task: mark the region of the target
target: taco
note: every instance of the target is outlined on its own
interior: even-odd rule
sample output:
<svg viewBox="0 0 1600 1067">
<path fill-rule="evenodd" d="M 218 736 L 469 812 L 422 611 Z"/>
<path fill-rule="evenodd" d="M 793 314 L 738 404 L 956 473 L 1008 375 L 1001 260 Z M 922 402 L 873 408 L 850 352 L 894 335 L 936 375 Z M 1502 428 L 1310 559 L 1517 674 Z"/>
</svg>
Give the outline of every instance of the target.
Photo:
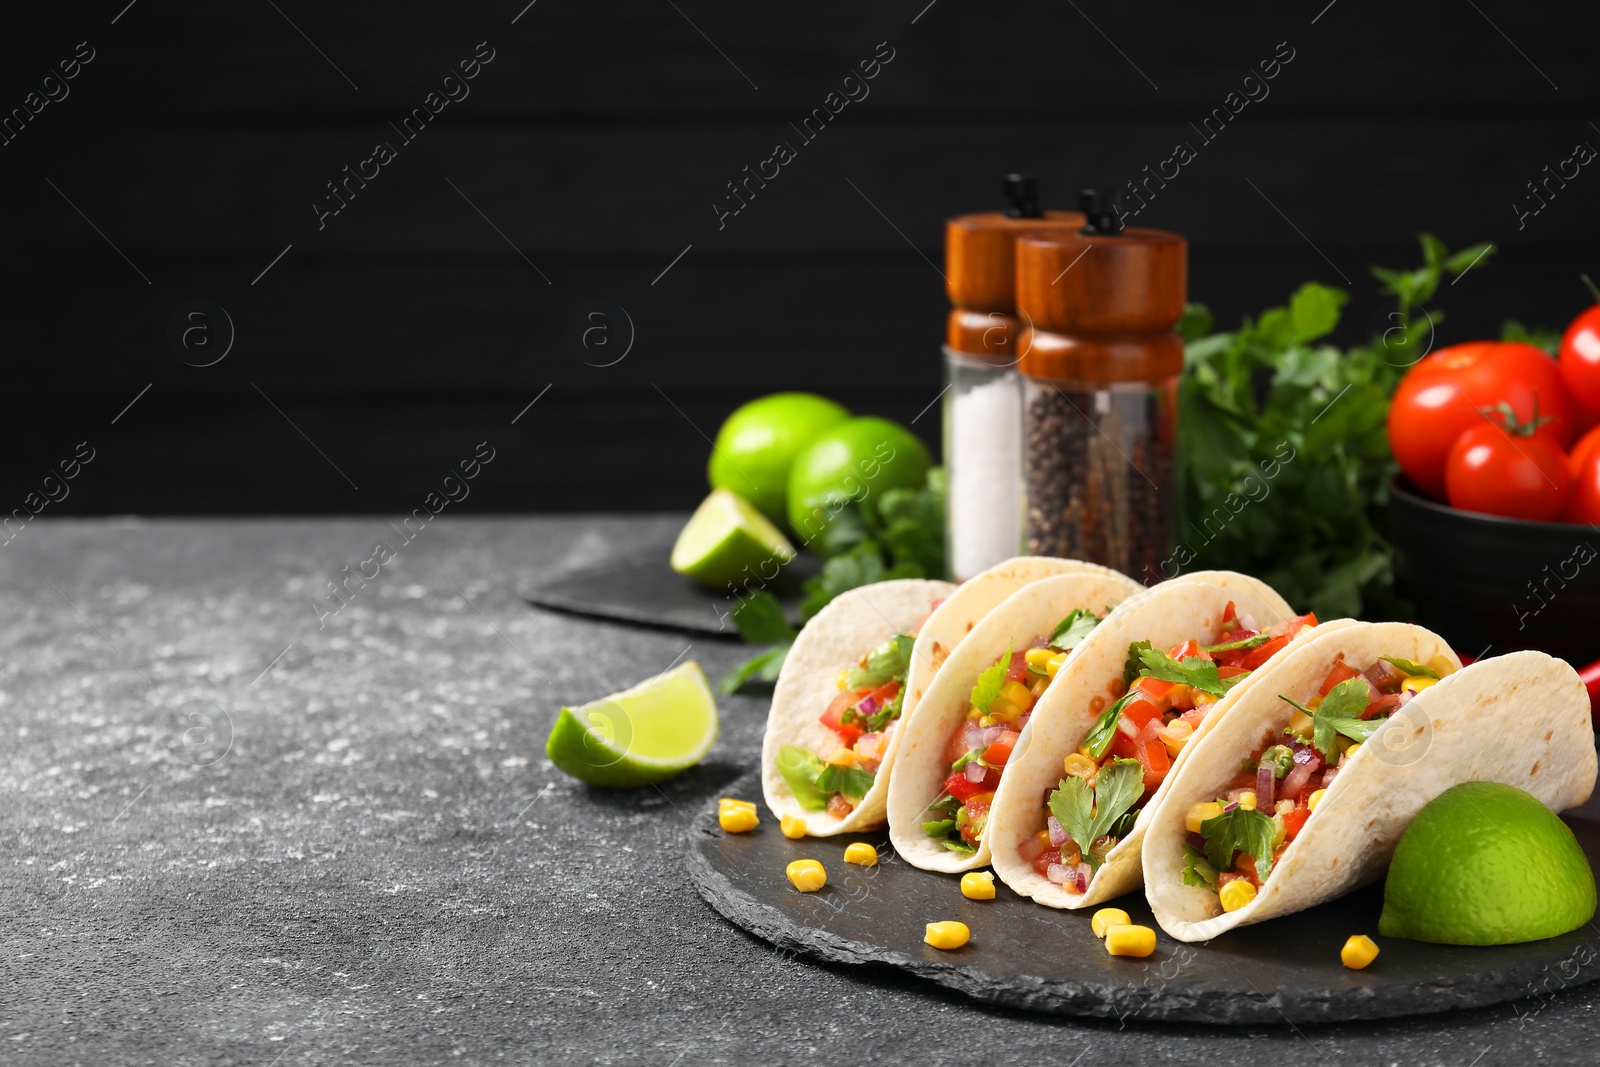
<svg viewBox="0 0 1600 1067">
<path fill-rule="evenodd" d="M 923 869 L 956 872 L 983 865 L 988 858 L 984 832 L 991 798 L 1006 772 L 1008 758 L 1067 657 L 1118 603 L 1143 591 L 1138 583 L 1120 574 L 1083 572 L 1042 579 L 1020 588 L 985 616 L 945 661 L 907 721 L 895 774 L 889 785 L 888 810 L 891 842 L 905 860 Z"/>
<path fill-rule="evenodd" d="M 1356 623 L 1313 639 L 1264 671 L 1227 717 L 1195 748 L 1149 817 L 1144 842 L 1146 893 L 1156 919 L 1169 934 L 1182 941 L 1206 941 L 1229 929 L 1307 908 L 1381 877 L 1402 832 L 1424 804 L 1452 786 L 1467 781 L 1494 781 L 1525 790 L 1556 812 L 1584 802 L 1593 790 L 1597 765 L 1587 691 L 1570 665 L 1539 652 L 1516 652 L 1465 667 L 1441 638 L 1420 626 L 1400 623 Z"/>
<path fill-rule="evenodd" d="M 855 589 L 834 599 L 806 625 L 790 650 L 776 682 L 763 745 L 763 787 L 768 806 L 775 814 L 801 817 L 808 835 L 823 836 L 870 829 L 883 824 L 889 779 L 905 722 L 946 657 L 993 607 L 1027 583 L 1059 573 L 1115 574 L 1093 564 L 1042 557 L 1021 557 L 991 568 L 958 587 L 939 581 L 893 580 Z"/>
<path fill-rule="evenodd" d="M 1313 615 L 1295 615 L 1279 595 L 1258 580 L 1230 572 L 1203 572 L 1160 585 L 1120 606 L 1068 658 L 1041 703 L 993 803 L 989 841 L 995 873 L 1016 892 L 1054 908 L 1081 908 L 1121 895 L 1141 884 L 1140 845 L 1149 809 L 1189 751 L 1255 683 L 1258 671 L 1306 640 L 1318 623 Z"/>
</svg>

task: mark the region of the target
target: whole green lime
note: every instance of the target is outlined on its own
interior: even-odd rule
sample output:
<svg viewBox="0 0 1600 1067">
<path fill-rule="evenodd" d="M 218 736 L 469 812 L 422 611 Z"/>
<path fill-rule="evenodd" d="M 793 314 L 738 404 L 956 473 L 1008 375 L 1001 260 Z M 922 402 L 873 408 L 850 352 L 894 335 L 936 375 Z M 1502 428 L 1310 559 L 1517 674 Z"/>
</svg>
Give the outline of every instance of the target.
<svg viewBox="0 0 1600 1067">
<path fill-rule="evenodd" d="M 788 487 L 788 515 L 791 526 L 806 544 L 814 539 L 846 505 L 893 488 L 922 486 L 932 461 L 927 449 L 911 430 L 890 420 L 876 417 L 860 417 L 848 420 L 817 436 L 796 459 L 790 469 Z"/>
<path fill-rule="evenodd" d="M 850 411 L 830 400 L 813 394 L 792 392 L 769 395 L 746 403 L 732 413 L 718 431 L 708 465 L 708 479 L 712 489 L 728 489 L 742 496 L 774 523 L 785 521 L 788 478 L 793 459 L 822 432 L 850 418 Z"/>
<path fill-rule="evenodd" d="M 1591 920 L 1596 910 L 1596 882 L 1589 864 L 1571 829 L 1530 794 L 1503 784 L 1471 781 L 1451 788 L 1427 804 L 1401 836 L 1388 874 L 1379 931 L 1382 935 L 1440 944 L 1495 945 L 1541 940 L 1568 932 Z"/>
</svg>

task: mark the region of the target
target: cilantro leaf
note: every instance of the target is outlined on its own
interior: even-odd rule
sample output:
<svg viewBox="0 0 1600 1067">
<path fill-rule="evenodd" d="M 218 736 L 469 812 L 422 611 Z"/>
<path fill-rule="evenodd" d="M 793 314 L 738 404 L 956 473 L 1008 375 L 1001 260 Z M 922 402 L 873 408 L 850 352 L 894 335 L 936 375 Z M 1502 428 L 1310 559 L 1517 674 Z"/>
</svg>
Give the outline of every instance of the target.
<svg viewBox="0 0 1600 1067">
<path fill-rule="evenodd" d="M 802 809 L 809 811 L 821 811 L 826 809 L 830 795 L 819 788 L 818 780 L 827 768 L 823 760 L 815 754 L 792 745 L 785 744 L 780 747 L 776 761 L 776 766 Z"/>
<path fill-rule="evenodd" d="M 1012 646 L 1008 645 L 1006 653 L 992 665 L 981 672 L 970 694 L 970 705 L 986 713 L 990 705 L 999 695 L 1004 685 L 1012 654 Z"/>
<path fill-rule="evenodd" d="M 1080 608 L 1073 611 L 1059 622 L 1047 643 L 1049 647 L 1062 651 L 1072 651 L 1102 621 L 1093 611 Z"/>
<path fill-rule="evenodd" d="M 1384 723 L 1384 719 L 1364 720 L 1359 717 L 1369 703 L 1370 685 L 1365 678 L 1357 677 L 1341 682 L 1330 691 L 1313 712 L 1285 696 L 1279 697 L 1313 718 L 1313 746 L 1329 764 L 1338 760 L 1336 735 L 1340 734 L 1359 742 L 1364 742 Z"/>
<path fill-rule="evenodd" d="M 1129 692 L 1106 708 L 1085 737 L 1084 745 L 1088 748 L 1090 756 L 1097 760 L 1102 758 L 1112 743 L 1121 711 L 1135 696 L 1135 692 Z"/>
<path fill-rule="evenodd" d="M 1400 657 L 1393 657 L 1385 656 L 1380 658 L 1388 662 L 1408 676 L 1419 676 L 1437 679 L 1441 676 L 1431 668 Z"/>
<path fill-rule="evenodd" d="M 798 635 L 785 616 L 781 605 L 776 596 L 765 590 L 757 590 L 739 599 L 739 603 L 730 614 L 744 640 L 752 644 L 771 644 L 793 640 Z"/>
<path fill-rule="evenodd" d="M 1183 847 L 1185 858 L 1185 864 L 1182 874 L 1183 885 L 1214 887 L 1218 871 L 1202 853 L 1191 844 L 1185 843 Z"/>
<path fill-rule="evenodd" d="M 1153 648 L 1141 651 L 1140 656 L 1143 666 L 1142 675 L 1189 686 L 1220 697 L 1225 695 L 1230 687 L 1220 679 L 1215 661 L 1198 656 L 1185 657 L 1180 664 L 1164 653 Z M 1235 675 L 1241 679 L 1245 675 Z"/>
<path fill-rule="evenodd" d="M 878 687 L 893 679 L 904 679 L 909 669 L 914 639 L 902 633 L 897 633 L 890 640 L 868 655 L 866 665 L 852 670 L 846 681 L 847 688 Z"/>
<path fill-rule="evenodd" d="M 819 576 L 804 583 L 805 596 L 800 605 L 801 618 L 807 621 L 837 596 L 852 589 L 890 579 L 925 576 L 923 570 L 915 563 L 897 561 L 892 567 L 885 563 L 882 550 L 874 540 L 864 540 L 848 551 L 827 559 Z"/>
<path fill-rule="evenodd" d="M 1087 861 L 1097 868 L 1091 849 L 1094 841 L 1107 833 L 1143 794 L 1143 772 L 1138 760 L 1118 759 L 1099 770 L 1092 790 L 1083 778 L 1074 777 L 1059 780 L 1058 789 L 1051 793 L 1048 804 L 1050 810 Z"/>
<path fill-rule="evenodd" d="M 1203 822 L 1201 826 L 1201 834 L 1205 842 L 1205 857 L 1216 870 L 1228 870 L 1234 867 L 1235 852 L 1244 852 L 1254 859 L 1258 877 L 1264 882 L 1271 872 L 1273 847 L 1276 828 L 1272 819 L 1262 812 L 1235 807 Z"/>
<path fill-rule="evenodd" d="M 1141 655 L 1144 651 L 1153 649 L 1151 641 L 1144 640 L 1134 642 L 1129 645 L 1127 658 L 1125 663 L 1123 679 L 1125 686 L 1130 686 L 1140 675 L 1142 667 Z"/>
<path fill-rule="evenodd" d="M 786 641 L 756 655 L 740 664 L 719 679 L 715 688 L 720 695 L 731 695 L 743 687 L 753 678 L 769 683 L 775 682 L 793 642 Z"/>
</svg>

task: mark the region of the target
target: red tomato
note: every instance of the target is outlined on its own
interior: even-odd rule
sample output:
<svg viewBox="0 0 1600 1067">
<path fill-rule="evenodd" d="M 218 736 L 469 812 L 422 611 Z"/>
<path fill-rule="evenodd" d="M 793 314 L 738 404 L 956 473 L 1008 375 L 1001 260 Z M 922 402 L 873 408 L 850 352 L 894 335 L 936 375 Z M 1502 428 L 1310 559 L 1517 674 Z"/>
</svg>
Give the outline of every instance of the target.
<svg viewBox="0 0 1600 1067">
<path fill-rule="evenodd" d="M 1269 631 L 1273 636 L 1286 636 L 1292 638 L 1298 634 L 1302 629 L 1319 625 L 1314 612 L 1303 615 L 1293 616 L 1272 626 Z"/>
<path fill-rule="evenodd" d="M 982 758 L 987 763 L 993 766 L 1002 767 L 1007 763 L 1013 747 L 1012 743 L 996 742 L 986 748 Z"/>
<path fill-rule="evenodd" d="M 1573 490 L 1561 517 L 1564 521 L 1585 524 L 1600 524 L 1600 426 L 1581 437 L 1569 457 L 1569 468 L 1573 476 Z"/>
<path fill-rule="evenodd" d="M 1401 699 L 1399 694 L 1386 694 L 1373 701 L 1362 712 L 1358 718 L 1369 719 L 1375 716 L 1385 716 L 1389 714 L 1400 705 Z"/>
<path fill-rule="evenodd" d="M 845 746 L 852 746 L 865 731 L 861 725 L 853 723 L 849 724 L 842 723 L 840 718 L 843 712 L 858 703 L 872 691 L 864 688 L 855 690 L 847 690 L 838 694 L 818 720 L 824 725 L 837 734 Z"/>
<path fill-rule="evenodd" d="M 1581 312 L 1566 329 L 1559 350 L 1559 367 L 1563 380 L 1575 399 L 1591 411 L 1600 412 L 1600 303 Z"/>
<path fill-rule="evenodd" d="M 1286 841 L 1294 840 L 1311 814 L 1309 807 L 1298 807 L 1284 815 L 1286 827 Z"/>
<path fill-rule="evenodd" d="M 1320 689 L 1320 694 L 1325 697 L 1335 686 L 1348 679 L 1360 676 L 1361 672 L 1350 667 L 1340 658 L 1335 661 Z"/>
<path fill-rule="evenodd" d="M 944 766 L 949 767 L 969 750 L 966 738 L 966 728 L 972 724 L 970 720 L 963 719 L 958 725 L 948 741 L 944 754 Z"/>
<path fill-rule="evenodd" d="M 1238 617 L 1235 603 L 1230 600 L 1226 605 L 1222 621 L 1223 628 L 1226 629 L 1236 628 L 1238 621 Z"/>
<path fill-rule="evenodd" d="M 1207 659 L 1211 656 L 1203 650 L 1196 640 L 1190 639 L 1173 649 L 1168 653 L 1171 658 L 1180 662 L 1186 658 L 1199 656 Z"/>
<path fill-rule="evenodd" d="M 1222 665 L 1217 668 L 1220 681 L 1230 678 L 1251 673 L 1251 669 L 1242 666 L 1228 665 Z M 1263 644 L 1262 648 L 1268 647 Z"/>
<path fill-rule="evenodd" d="M 1453 346 L 1428 356 L 1410 369 L 1398 388 L 1388 413 L 1388 435 L 1394 456 L 1409 479 L 1423 492 L 1439 500 L 1446 497 L 1446 468 L 1451 448 L 1464 431 L 1483 421 L 1482 409 L 1490 409 L 1502 402 L 1509 403 L 1519 421 L 1531 421 L 1537 403 L 1538 414 L 1553 420 L 1540 427 L 1538 433 L 1564 447 L 1572 442 L 1579 428 L 1579 411 L 1568 392 L 1558 365 L 1538 348 L 1519 342 L 1482 341 Z"/>
<path fill-rule="evenodd" d="M 1025 656 L 1025 652 L 1013 652 L 1008 667 L 1006 676 L 1007 680 L 1026 683 L 1028 674 Z"/>
<path fill-rule="evenodd" d="M 1564 451 L 1554 442 L 1537 434 L 1522 436 L 1491 423 L 1484 422 L 1463 432 L 1449 454 L 1446 481 L 1450 505 L 1463 510 L 1540 521 L 1553 521 L 1562 514 L 1572 490 L 1572 477 Z"/>
<path fill-rule="evenodd" d="M 1253 670 L 1258 668 L 1289 643 L 1290 638 L 1286 636 L 1277 636 L 1247 652 L 1240 664 L 1245 670 Z"/>
<path fill-rule="evenodd" d="M 1129 737 L 1119 729 L 1113 732 L 1113 740 L 1107 755 L 1124 759 L 1138 759 L 1138 749 L 1135 739 Z"/>
<path fill-rule="evenodd" d="M 1153 721 L 1143 729 L 1137 743 L 1137 757 L 1142 767 L 1144 788 L 1147 793 L 1157 789 L 1170 769 L 1170 758 L 1164 744 L 1154 732 L 1160 725 L 1159 721 Z"/>
<path fill-rule="evenodd" d="M 945 792 L 964 802 L 974 796 L 986 791 L 986 786 L 984 781 L 975 782 L 969 781 L 963 772 L 959 771 L 951 774 L 946 780 L 943 787 Z"/>
<path fill-rule="evenodd" d="M 1136 680 L 1133 687 L 1151 700 L 1158 702 L 1165 698 L 1175 685 L 1175 683 L 1147 676 Z"/>
<path fill-rule="evenodd" d="M 1051 848 L 1040 853 L 1033 861 L 1033 865 L 1039 876 L 1046 876 L 1050 865 L 1061 862 L 1061 854 L 1059 849 Z"/>
<path fill-rule="evenodd" d="M 1142 700 L 1136 700 L 1124 707 L 1120 716 L 1132 724 L 1136 731 L 1142 730 L 1148 723 L 1155 721 L 1158 726 L 1162 717 L 1162 711 L 1156 704 Z"/>
</svg>

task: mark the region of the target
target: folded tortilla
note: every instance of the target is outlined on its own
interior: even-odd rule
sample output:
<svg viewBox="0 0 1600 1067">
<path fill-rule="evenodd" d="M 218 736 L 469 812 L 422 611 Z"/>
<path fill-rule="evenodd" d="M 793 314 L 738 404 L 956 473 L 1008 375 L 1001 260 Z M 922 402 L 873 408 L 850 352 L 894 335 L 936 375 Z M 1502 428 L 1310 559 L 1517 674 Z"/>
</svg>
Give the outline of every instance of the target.
<svg viewBox="0 0 1600 1067">
<path fill-rule="evenodd" d="M 987 847 L 995 873 L 1015 892 L 1051 907 L 1074 909 L 1090 906 L 1138 888 L 1142 878 L 1140 847 L 1152 811 L 1200 739 L 1222 722 L 1264 671 L 1315 633 L 1347 624 L 1341 619 L 1302 634 L 1218 701 L 1174 760 L 1163 784 L 1140 812 L 1131 831 L 1112 848 L 1082 894 L 1074 894 L 1048 880 L 1018 853 L 1018 846 L 1046 826 L 1045 796 L 1062 779 L 1064 757 L 1080 748 L 1105 704 L 1115 700 L 1121 691 L 1129 644 L 1145 639 L 1160 650 L 1205 633 L 1218 631 L 1230 600 L 1263 631 L 1295 614 L 1282 597 L 1258 579 L 1228 571 L 1205 571 L 1163 583 L 1123 603 L 1075 649 L 1041 699 L 1011 757 L 990 811 Z"/>
<path fill-rule="evenodd" d="M 972 688 L 979 674 L 1004 655 L 1008 647 L 1021 652 L 1040 635 L 1048 636 L 1065 616 L 1080 608 L 1100 612 L 1145 591 L 1135 580 L 1116 573 L 1081 572 L 1054 576 L 1023 586 L 993 609 L 946 659 L 905 725 L 895 775 L 889 787 L 888 810 L 891 841 L 899 854 L 910 863 L 923 869 L 955 873 L 985 865 L 989 858 L 986 836 L 973 853 L 954 853 L 929 836 L 923 828 L 927 807 L 943 794 L 943 783 L 951 772 L 944 752 L 954 730 L 967 716 Z M 1058 683 L 1054 682 L 1038 702 L 1021 737 L 1025 737 L 1045 700 Z M 1001 784 L 1010 774 L 1009 763 Z"/>
<path fill-rule="evenodd" d="M 1462 781 L 1494 781 L 1527 791 L 1555 812 L 1582 803 L 1592 794 L 1597 767 L 1589 700 L 1584 685 L 1570 665 L 1540 652 L 1525 651 L 1485 660 L 1450 674 L 1403 705 L 1346 761 L 1296 838 L 1287 846 L 1253 900 L 1235 912 L 1222 912 L 1217 894 L 1204 887 L 1183 885 L 1185 817 L 1193 804 L 1216 799 L 1251 752 L 1281 734 L 1295 711 L 1279 694 L 1303 703 L 1316 696 L 1334 661 L 1341 655 L 1349 666 L 1362 670 L 1385 655 L 1425 663 L 1435 655 L 1460 664 L 1443 639 L 1420 626 L 1398 623 L 1359 623 L 1322 634 L 1265 667 L 1245 696 L 1190 754 L 1181 770 L 1169 779 L 1147 823 L 1143 849 L 1147 897 L 1158 923 L 1172 936 L 1186 942 L 1206 941 L 1230 929 L 1310 907 L 1382 877 L 1403 829 L 1427 802 Z"/>
</svg>

